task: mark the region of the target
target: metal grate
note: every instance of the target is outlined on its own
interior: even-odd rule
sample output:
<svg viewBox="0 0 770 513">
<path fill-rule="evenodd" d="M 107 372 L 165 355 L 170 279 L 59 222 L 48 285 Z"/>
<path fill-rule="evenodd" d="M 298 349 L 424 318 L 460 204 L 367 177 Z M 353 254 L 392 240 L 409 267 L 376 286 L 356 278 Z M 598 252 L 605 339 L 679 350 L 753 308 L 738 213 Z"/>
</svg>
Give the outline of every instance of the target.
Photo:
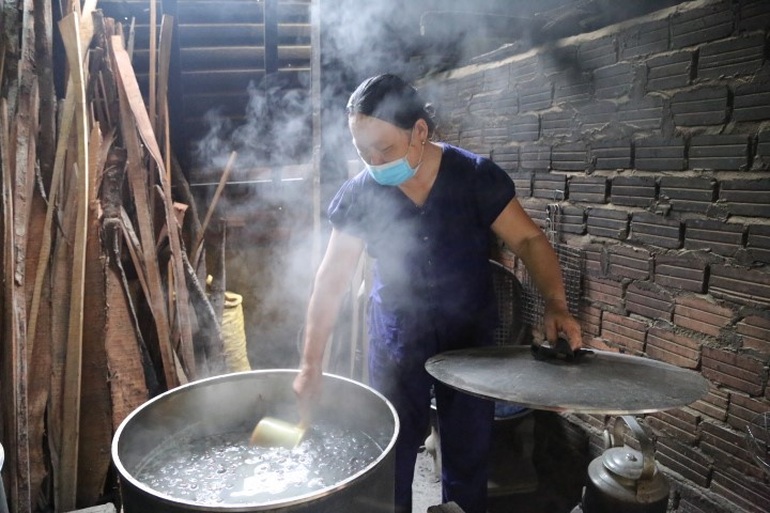
<svg viewBox="0 0 770 513">
<path fill-rule="evenodd" d="M 561 241 L 561 229 L 560 225 L 562 213 L 561 207 L 557 202 L 546 205 L 546 233 L 557 255 L 561 267 L 569 311 L 575 316 L 578 315 L 580 302 L 582 295 L 582 281 L 584 260 L 582 249 L 571 247 Z M 533 327 L 542 327 L 545 305 L 544 300 L 529 273 L 524 269 L 523 275 L 524 297 L 524 320 Z"/>
<path fill-rule="evenodd" d="M 512 271 L 496 261 L 490 261 L 493 279 L 493 286 L 497 304 L 499 322 L 494 334 L 495 345 L 517 345 L 529 343 L 530 339 L 528 326 L 524 319 L 523 307 L 524 303 L 524 288 Z"/>
</svg>

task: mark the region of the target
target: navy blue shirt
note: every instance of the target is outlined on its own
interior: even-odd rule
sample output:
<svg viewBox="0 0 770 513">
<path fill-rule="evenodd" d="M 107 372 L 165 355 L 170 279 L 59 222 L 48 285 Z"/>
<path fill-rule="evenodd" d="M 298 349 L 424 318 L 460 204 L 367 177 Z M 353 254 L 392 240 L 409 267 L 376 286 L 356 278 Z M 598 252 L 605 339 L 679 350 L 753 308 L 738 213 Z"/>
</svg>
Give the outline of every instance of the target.
<svg viewBox="0 0 770 513">
<path fill-rule="evenodd" d="M 416 206 L 398 187 L 379 185 L 364 171 L 343 184 L 328 208 L 329 218 L 336 229 L 364 240 L 367 251 L 374 263 L 369 322 L 370 338 L 392 346 L 394 352 L 410 351 L 426 337 L 434 340 L 426 348 L 425 358 L 436 352 L 483 343 L 481 333 L 492 330 L 497 319 L 488 260 L 492 239 L 491 225 L 515 194 L 514 184 L 505 171 L 488 159 L 451 145 L 444 145 L 438 174 L 424 205 Z"/>
</svg>

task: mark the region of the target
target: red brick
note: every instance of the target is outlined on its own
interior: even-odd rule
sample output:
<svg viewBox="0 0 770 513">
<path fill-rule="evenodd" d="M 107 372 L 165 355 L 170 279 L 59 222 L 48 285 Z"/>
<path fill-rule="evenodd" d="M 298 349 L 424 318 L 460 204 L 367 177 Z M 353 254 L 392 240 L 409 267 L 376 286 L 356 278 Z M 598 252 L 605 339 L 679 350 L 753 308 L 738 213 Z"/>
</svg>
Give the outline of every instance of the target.
<svg viewBox="0 0 770 513">
<path fill-rule="evenodd" d="M 540 135 L 540 116 L 534 113 L 529 114 L 523 114 L 509 118 L 509 138 L 513 141 L 523 142 L 528 141 L 536 141 Z"/>
<path fill-rule="evenodd" d="M 705 377 L 715 382 L 736 390 L 745 392 L 753 396 L 757 396 L 763 393 L 763 383 L 764 367 L 762 362 L 754 358 L 725 350 L 703 346 L 702 351 L 702 372 Z"/>
<path fill-rule="evenodd" d="M 649 251 L 634 247 L 618 245 L 610 248 L 607 254 L 608 261 L 607 272 L 610 277 L 615 278 L 626 278 L 644 280 L 649 280 L 652 269 L 652 257 Z"/>
<path fill-rule="evenodd" d="M 535 173 L 533 184 L 533 197 L 543 199 L 552 202 L 560 199 L 565 196 L 566 186 L 566 176 L 547 173 Z"/>
<path fill-rule="evenodd" d="M 594 72 L 594 93 L 597 98 L 604 99 L 609 99 L 618 98 L 626 95 L 630 92 L 637 70 L 635 66 L 626 61 L 597 69 Z"/>
<path fill-rule="evenodd" d="M 763 317 L 755 316 L 751 316 L 745 318 L 736 325 L 736 331 L 741 336 L 742 342 L 742 348 L 747 349 L 755 350 L 770 358 L 770 320 Z"/>
<path fill-rule="evenodd" d="M 712 295 L 753 307 L 762 306 L 766 308 L 770 307 L 770 272 L 734 266 L 722 265 L 712 265 L 708 284 L 708 290 Z"/>
<path fill-rule="evenodd" d="M 672 47 L 677 48 L 688 47 L 724 38 L 732 33 L 734 20 L 734 16 L 730 5 L 723 2 L 695 9 L 682 10 L 675 13 L 671 18 L 671 27 Z"/>
<path fill-rule="evenodd" d="M 606 177 L 584 176 L 574 176 L 570 177 L 568 185 L 569 189 L 569 201 L 576 202 L 606 203 L 608 190 L 608 182 Z"/>
<path fill-rule="evenodd" d="M 675 513 L 736 513 L 734 505 L 730 504 L 727 508 L 724 504 L 724 501 L 719 502 L 714 495 L 708 496 L 702 492 L 700 488 L 689 486 L 679 486 L 678 482 L 672 482 L 672 492 L 674 489 L 679 497 L 678 506 Z"/>
<path fill-rule="evenodd" d="M 694 212 L 706 214 L 716 199 L 716 180 L 708 178 L 668 176 L 660 177 L 660 196 L 662 200 L 664 197 L 671 206 L 673 211 L 679 211 Z"/>
<path fill-rule="evenodd" d="M 584 284 L 585 288 L 585 297 L 593 302 L 603 303 L 612 308 L 617 310 L 622 308 L 623 287 L 621 283 L 609 280 L 600 279 L 592 277 L 586 277 Z"/>
<path fill-rule="evenodd" d="M 590 235 L 605 237 L 622 240 L 627 237 L 629 228 L 629 216 L 627 211 L 604 208 L 588 208 L 587 230 Z"/>
<path fill-rule="evenodd" d="M 554 145 L 551 151 L 551 167 L 556 170 L 561 171 L 585 171 L 588 166 L 588 150 L 585 143 L 566 143 Z"/>
<path fill-rule="evenodd" d="M 718 86 L 707 86 L 694 89 L 673 93 L 671 107 L 676 125 L 683 126 L 718 125 L 723 123 L 727 120 L 729 91 L 726 87 Z"/>
<path fill-rule="evenodd" d="M 738 27 L 741 32 L 755 30 L 763 30 L 770 25 L 770 4 L 765 0 L 740 0 L 739 7 Z"/>
<path fill-rule="evenodd" d="M 754 33 L 705 44 L 700 48 L 697 69 L 698 78 L 718 79 L 731 75 L 750 75 L 760 70 L 764 60 L 765 42 L 764 32 L 754 32 Z"/>
<path fill-rule="evenodd" d="M 762 121 L 770 118 L 770 87 L 765 79 L 757 79 L 752 83 L 744 84 L 735 88 L 735 93 L 732 118 L 736 121 Z"/>
<path fill-rule="evenodd" d="M 605 312 L 602 317 L 601 330 L 601 335 L 603 339 L 608 340 L 611 344 L 625 349 L 628 353 L 640 355 L 644 352 L 645 339 L 647 327 L 647 323 L 634 319 L 609 312 Z"/>
<path fill-rule="evenodd" d="M 770 410 L 770 404 L 766 401 L 762 399 L 755 399 L 738 393 L 731 394 L 730 404 L 728 408 L 728 417 L 727 422 L 733 427 L 745 434 L 746 426 L 754 421 L 758 415 Z"/>
<path fill-rule="evenodd" d="M 590 276 L 605 277 L 603 260 L 604 246 L 597 244 L 594 244 L 583 247 L 584 263 L 584 272 Z"/>
<path fill-rule="evenodd" d="M 708 485 L 711 473 L 711 459 L 707 456 L 697 449 L 686 445 L 675 439 L 667 437 L 659 437 L 656 442 L 656 460 L 662 465 L 676 472 L 697 485 L 703 487 L 707 487 Z"/>
<path fill-rule="evenodd" d="M 684 368 L 693 369 L 697 368 L 699 362 L 701 342 L 691 337 L 676 333 L 672 330 L 656 326 L 649 329 L 647 338 L 646 353 L 653 358 L 673 364 Z"/>
<path fill-rule="evenodd" d="M 678 219 L 669 219 L 659 215 L 647 212 L 637 212 L 632 214 L 631 229 L 631 239 L 638 242 L 671 249 L 677 249 L 682 247 L 683 239 L 683 225 Z"/>
<path fill-rule="evenodd" d="M 655 56 L 647 60 L 646 63 L 648 69 L 647 80 L 647 89 L 656 91 L 679 88 L 689 85 L 691 73 L 694 63 L 693 52 L 689 51 L 678 51 L 680 52 L 671 53 Z"/>
<path fill-rule="evenodd" d="M 676 171 L 685 169 L 685 145 L 684 140 L 676 138 L 648 137 L 647 138 L 635 139 L 635 164 L 637 169 L 653 171 Z"/>
<path fill-rule="evenodd" d="M 658 255 L 655 259 L 655 265 L 654 282 L 661 286 L 674 289 L 679 289 L 697 293 L 701 293 L 705 292 L 707 271 L 708 266 L 705 260 L 697 255 L 691 253 L 684 255 Z"/>
<path fill-rule="evenodd" d="M 578 48 L 578 60 L 581 64 L 581 68 L 588 70 L 611 64 L 617 62 L 617 42 L 614 35 L 609 36 L 596 39 L 592 39 L 583 41 Z"/>
<path fill-rule="evenodd" d="M 699 412 L 712 419 L 724 422 L 727 418 L 727 410 L 729 403 L 729 393 L 712 386 L 708 394 L 689 406 Z"/>
<path fill-rule="evenodd" d="M 609 139 L 607 140 L 592 142 L 590 150 L 591 159 L 595 164 L 596 170 L 606 170 L 627 169 L 631 167 L 631 144 L 629 140 L 623 139 Z"/>
<path fill-rule="evenodd" d="M 552 106 L 553 96 L 553 85 L 548 81 L 537 79 L 518 84 L 519 102 L 519 110 L 522 112 L 535 111 L 548 109 Z"/>
<path fill-rule="evenodd" d="M 577 107 L 577 118 L 579 125 L 579 130 L 586 135 L 592 134 L 605 129 L 611 123 L 616 120 L 617 107 L 616 103 L 612 101 L 594 101 L 587 102 Z"/>
<path fill-rule="evenodd" d="M 670 28 L 668 19 L 661 19 L 642 23 L 630 30 L 622 34 L 619 46 L 621 59 L 629 59 L 646 55 L 660 53 L 664 52 L 668 50 L 669 35 Z"/>
<path fill-rule="evenodd" d="M 719 337 L 722 329 L 728 326 L 733 316 L 733 311 L 727 308 L 722 307 L 709 300 L 693 296 L 680 296 L 675 299 L 674 316 L 674 324 L 715 337 Z"/>
<path fill-rule="evenodd" d="M 646 418 L 647 423 L 660 433 L 664 433 L 680 441 L 685 442 L 690 445 L 694 445 L 698 438 L 697 426 L 700 419 L 696 412 L 683 409 L 674 409 L 676 410 L 663 411 L 650 414 Z"/>
<path fill-rule="evenodd" d="M 602 311 L 600 308 L 586 304 L 582 304 L 580 309 L 579 320 L 584 334 L 595 336 L 599 335 L 601 331 Z"/>
<path fill-rule="evenodd" d="M 747 254 L 745 258 L 750 263 L 770 263 L 770 226 L 762 225 L 749 225 L 745 251 Z M 770 147 L 770 142 L 767 146 Z"/>
<path fill-rule="evenodd" d="M 561 110 L 544 112 L 541 116 L 541 132 L 543 137 L 550 139 L 557 138 L 571 138 L 576 125 L 575 113 L 571 110 Z M 556 147 L 552 153 L 553 169 L 566 169 L 556 163 L 563 160 L 557 157 Z M 585 162 L 583 167 L 578 169 L 585 170 Z M 585 147 L 582 152 L 585 154 Z M 582 160 L 585 161 L 585 156 Z"/>
<path fill-rule="evenodd" d="M 764 178 L 763 179 L 751 180 L 725 179 L 720 182 L 720 187 L 719 198 L 724 207 L 732 214 L 740 216 L 770 217 L 770 203 L 766 200 L 770 191 L 770 179 Z"/>
<path fill-rule="evenodd" d="M 562 209 L 562 214 L 561 223 L 559 227 L 563 233 L 582 235 L 586 233 L 586 213 L 584 208 L 567 206 Z"/>
<path fill-rule="evenodd" d="M 733 468 L 748 475 L 757 476 L 761 475 L 762 471 L 754 465 L 747 452 L 743 434 L 720 424 L 704 422 L 700 424 L 701 434 L 701 440 L 699 446 L 705 454 L 713 458 L 715 468 Z"/>
<path fill-rule="evenodd" d="M 657 96 L 647 95 L 640 99 L 636 98 L 620 103 L 617 116 L 622 127 L 629 130 L 621 130 L 622 133 L 632 129 L 635 133 L 643 132 L 658 133 L 663 125 L 663 121 L 666 117 L 663 99 Z M 663 151 L 668 155 L 654 155 L 647 151 L 637 155 L 636 165 L 639 169 L 651 165 L 664 165 L 663 161 L 652 162 L 658 158 L 671 156 L 667 149 Z M 681 166 L 674 169 L 682 169 Z"/>
<path fill-rule="evenodd" d="M 656 181 L 655 177 L 649 176 L 640 177 L 636 176 L 619 176 L 612 179 L 611 186 L 611 200 L 613 204 L 618 205 L 644 207 L 648 207 L 652 205 L 656 198 Z"/>
<path fill-rule="evenodd" d="M 767 513 L 767 505 L 770 504 L 770 486 L 758 479 L 747 478 L 743 473 L 728 470 L 724 471 L 717 469 L 714 474 L 712 480 L 711 489 L 750 513 Z"/>
<path fill-rule="evenodd" d="M 713 253 L 729 257 L 733 257 L 742 248 L 744 235 L 746 228 L 741 224 L 702 219 L 693 219 L 685 221 L 685 249 L 700 249 L 707 250 Z"/>
<path fill-rule="evenodd" d="M 673 298 L 670 293 L 659 287 L 655 287 L 642 282 L 629 285 L 626 291 L 626 307 L 629 312 L 635 313 L 653 319 L 657 319 L 671 321 L 673 309 Z"/>
</svg>

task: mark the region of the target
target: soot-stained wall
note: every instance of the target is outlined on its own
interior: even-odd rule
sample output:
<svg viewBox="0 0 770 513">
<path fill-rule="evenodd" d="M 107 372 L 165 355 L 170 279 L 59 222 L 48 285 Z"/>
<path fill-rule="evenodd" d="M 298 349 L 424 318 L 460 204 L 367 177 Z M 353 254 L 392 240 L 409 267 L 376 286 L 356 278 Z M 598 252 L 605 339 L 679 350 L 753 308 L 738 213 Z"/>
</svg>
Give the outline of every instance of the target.
<svg viewBox="0 0 770 513">
<path fill-rule="evenodd" d="M 770 2 L 763 0 L 711 0 L 690 2 L 598 31 L 564 39 L 522 54 L 505 55 L 503 51 L 423 81 L 442 117 L 442 138 L 491 157 L 512 175 L 523 207 L 545 228 L 545 206 L 556 201 L 561 206 L 561 240 L 584 251 L 583 296 L 581 314 L 585 344 L 653 358 L 702 373 L 711 385 L 708 396 L 684 408 L 647 415 L 644 420 L 656 437 L 656 456 L 673 486 L 670 509 L 681 512 L 767 512 L 770 504 L 768 477 L 747 452 L 744 437 L 746 422 L 770 408 L 768 369 L 770 362 L 770 78 L 769 48 Z M 590 432 L 594 454 L 603 448 L 599 435 L 607 420 L 602 416 L 574 415 L 570 419 Z"/>
</svg>

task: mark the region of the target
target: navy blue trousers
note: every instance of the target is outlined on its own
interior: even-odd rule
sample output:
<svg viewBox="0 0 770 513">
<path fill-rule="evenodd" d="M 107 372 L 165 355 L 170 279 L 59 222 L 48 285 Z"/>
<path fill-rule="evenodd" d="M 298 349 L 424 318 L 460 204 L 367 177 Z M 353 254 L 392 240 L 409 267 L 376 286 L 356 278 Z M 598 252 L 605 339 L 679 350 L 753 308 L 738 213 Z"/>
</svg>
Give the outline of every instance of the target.
<svg viewBox="0 0 770 513">
<path fill-rule="evenodd" d="M 488 462 L 495 402 L 474 397 L 450 388 L 434 380 L 425 370 L 423 361 L 395 362 L 387 351 L 378 352 L 375 344 L 370 349 L 369 365 L 371 386 L 385 395 L 394 405 L 399 417 L 400 430 L 395 449 L 395 495 L 396 513 L 412 513 L 412 485 L 418 451 L 429 432 L 431 409 L 431 387 L 435 389 L 439 433 L 441 441 L 442 471 L 442 502 L 454 501 L 467 513 L 486 513 L 487 503 Z"/>
</svg>

